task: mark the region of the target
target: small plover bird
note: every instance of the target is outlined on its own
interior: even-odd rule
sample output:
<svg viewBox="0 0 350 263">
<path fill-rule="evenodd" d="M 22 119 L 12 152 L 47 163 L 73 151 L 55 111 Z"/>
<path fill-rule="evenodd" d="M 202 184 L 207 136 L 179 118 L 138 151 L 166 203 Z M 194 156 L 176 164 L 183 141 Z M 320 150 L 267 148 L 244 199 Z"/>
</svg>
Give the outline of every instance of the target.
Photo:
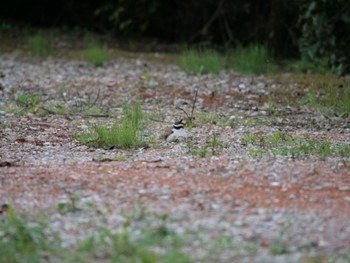
<svg viewBox="0 0 350 263">
<path fill-rule="evenodd" d="M 182 119 L 179 121 L 174 123 L 173 126 L 172 130 L 165 134 L 165 140 L 169 142 L 180 141 L 186 138 L 187 136 L 186 130 L 184 128 L 185 123 L 184 123 Z"/>
</svg>

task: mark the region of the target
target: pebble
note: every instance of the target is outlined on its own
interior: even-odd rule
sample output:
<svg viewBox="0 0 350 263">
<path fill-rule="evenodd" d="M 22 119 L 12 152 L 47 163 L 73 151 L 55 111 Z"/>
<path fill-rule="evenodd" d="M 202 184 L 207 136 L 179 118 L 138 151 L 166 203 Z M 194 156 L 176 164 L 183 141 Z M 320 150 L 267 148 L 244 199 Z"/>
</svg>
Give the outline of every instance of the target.
<svg viewBox="0 0 350 263">
<path fill-rule="evenodd" d="M 278 182 L 271 182 L 270 185 L 272 186 L 276 186 L 274 187 L 279 186 L 280 186 L 280 183 Z"/>
</svg>

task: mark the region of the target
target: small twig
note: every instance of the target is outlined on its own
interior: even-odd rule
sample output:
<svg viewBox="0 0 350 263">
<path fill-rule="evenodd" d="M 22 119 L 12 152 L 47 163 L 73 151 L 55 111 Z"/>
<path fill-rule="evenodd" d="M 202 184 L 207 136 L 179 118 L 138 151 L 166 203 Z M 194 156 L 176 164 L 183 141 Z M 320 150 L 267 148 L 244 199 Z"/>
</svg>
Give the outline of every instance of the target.
<svg viewBox="0 0 350 263">
<path fill-rule="evenodd" d="M 81 114 L 77 116 L 89 117 L 100 118 L 108 118 L 112 116 L 108 114 Z"/>
<path fill-rule="evenodd" d="M 17 160 L 11 161 L 1 161 L 0 163 L 0 167 L 5 167 L 14 166 L 18 166 L 16 163 L 20 161 L 18 158 Z"/>
<path fill-rule="evenodd" d="M 195 96 L 192 104 L 191 115 L 190 117 L 187 112 L 182 108 L 178 106 L 176 106 L 176 109 L 178 109 L 184 112 L 186 116 L 188 121 L 191 122 L 193 121 L 193 117 L 196 101 L 197 103 L 198 92 L 199 88 L 197 87 L 195 92 Z"/>
<path fill-rule="evenodd" d="M 227 22 L 226 16 L 225 13 L 222 12 L 223 21 L 225 30 L 228 37 L 229 38 L 228 43 L 231 43 L 234 38 L 229 26 Z"/>
<path fill-rule="evenodd" d="M 169 124 L 172 122 L 168 122 L 163 120 L 155 119 L 151 117 L 148 117 L 149 120 L 156 122 L 165 123 Z"/>
<path fill-rule="evenodd" d="M 27 109 L 25 108 L 27 107 L 22 107 L 21 109 L 15 112 L 15 114 L 19 114 Z"/>
<path fill-rule="evenodd" d="M 99 100 L 100 93 L 100 89 L 99 87 L 96 98 L 95 99 L 92 104 L 91 103 L 87 109 L 91 109 L 94 105 L 95 107 L 95 103 L 96 105 L 98 98 Z M 90 98 L 89 99 L 90 101 Z"/>
<path fill-rule="evenodd" d="M 190 118 L 186 111 L 182 108 L 178 106 L 176 106 L 176 109 L 178 109 L 182 111 L 186 114 L 187 118 L 190 119 Z"/>
<path fill-rule="evenodd" d="M 56 112 L 52 110 L 48 109 L 44 107 L 41 107 L 41 109 L 47 111 L 49 114 L 54 115 L 67 116 L 65 117 L 74 116 L 90 117 L 103 118 L 107 118 L 112 116 L 108 114 L 91 114 L 73 113 L 62 113 Z"/>
<path fill-rule="evenodd" d="M 48 109 L 45 107 L 41 107 L 41 109 L 49 113 L 49 114 L 56 115 L 62 115 L 64 114 L 60 114 L 52 110 Z"/>
<path fill-rule="evenodd" d="M 191 114 L 190 121 L 194 120 L 193 119 L 193 115 L 195 107 L 196 102 L 197 100 L 198 92 L 199 88 L 197 87 L 196 89 L 194 101 L 193 101 Z"/>
<path fill-rule="evenodd" d="M 196 39 L 197 37 L 201 35 L 205 35 L 206 34 L 208 29 L 218 17 L 222 11 L 222 7 L 225 1 L 226 0 L 221 0 L 218 5 L 217 8 L 213 14 L 209 19 L 205 25 L 194 35 L 191 38 L 192 41 Z"/>
</svg>

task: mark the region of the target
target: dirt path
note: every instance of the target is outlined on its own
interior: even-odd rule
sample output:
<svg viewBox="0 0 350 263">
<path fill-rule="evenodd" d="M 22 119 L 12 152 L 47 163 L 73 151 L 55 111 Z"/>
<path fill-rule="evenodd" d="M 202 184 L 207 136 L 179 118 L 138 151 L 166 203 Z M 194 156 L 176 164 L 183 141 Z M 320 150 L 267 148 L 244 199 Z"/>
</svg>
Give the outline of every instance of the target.
<svg viewBox="0 0 350 263">
<path fill-rule="evenodd" d="M 244 134 L 266 135 L 281 131 L 295 137 L 307 136 L 320 140 L 328 140 L 336 144 L 350 144 L 349 120 L 328 120 L 306 108 L 294 106 L 276 105 L 274 111 L 279 114 L 269 115 L 266 102 L 282 85 L 262 77 L 247 77 L 224 73 L 219 76 L 188 76 L 175 65 L 166 65 L 139 59 L 116 58 L 103 68 L 95 68 L 83 61 L 73 61 L 62 59 L 49 59 L 35 63 L 10 55 L 3 55 L 0 62 L 1 79 L 0 174 L 0 202 L 11 204 L 18 213 L 45 213 L 54 229 L 57 223 L 74 225 L 70 228 L 60 227 L 59 231 L 65 233 L 67 240 L 82 235 L 85 230 L 76 225 L 69 216 L 60 214 L 57 210 L 59 203 L 69 202 L 74 194 L 79 194 L 79 207 L 92 204 L 109 215 L 108 224 L 112 227 L 121 223 L 116 218 L 122 210 L 131 211 L 142 204 L 148 210 L 166 214 L 175 218 L 172 227 L 177 231 L 184 229 L 207 233 L 209 237 L 221 234 L 233 238 L 236 242 L 252 244 L 258 248 L 255 252 L 222 251 L 212 255 L 219 262 L 321 262 L 333 259 L 348 263 L 350 253 L 350 158 L 333 156 L 321 161 L 316 155 L 298 159 L 280 156 L 263 156 L 255 160 L 249 154 L 249 148 L 244 142 Z M 122 103 L 139 100 L 150 117 L 148 130 L 156 139 L 149 148 L 129 151 L 116 149 L 92 149 L 80 144 L 70 136 L 87 128 L 87 123 L 113 123 L 113 118 L 90 117 L 96 113 L 87 114 L 80 110 L 89 105 L 113 115 L 119 112 Z M 189 130 L 193 141 L 198 142 L 199 148 L 207 144 L 209 134 L 216 133 L 223 147 L 216 154 L 202 158 L 192 152 L 189 143 L 166 143 L 158 139 L 163 131 L 174 119 L 182 117 L 183 112 L 174 108 L 178 106 L 190 111 L 194 92 L 199 87 L 199 98 L 196 107 L 196 126 Z M 21 93 L 41 93 L 45 103 L 23 115 L 9 113 L 14 106 L 8 103 Z M 54 102 L 73 110 L 75 114 L 53 114 L 48 110 L 41 116 L 40 109 L 52 109 Z M 282 244 L 288 251 L 277 255 L 270 253 L 271 249 Z M 79 217 L 84 218 L 92 215 L 82 213 Z M 146 62 L 149 75 L 144 75 Z M 330 125 L 330 129 L 319 129 Z M 20 108 L 13 111 L 22 113 Z"/>
</svg>

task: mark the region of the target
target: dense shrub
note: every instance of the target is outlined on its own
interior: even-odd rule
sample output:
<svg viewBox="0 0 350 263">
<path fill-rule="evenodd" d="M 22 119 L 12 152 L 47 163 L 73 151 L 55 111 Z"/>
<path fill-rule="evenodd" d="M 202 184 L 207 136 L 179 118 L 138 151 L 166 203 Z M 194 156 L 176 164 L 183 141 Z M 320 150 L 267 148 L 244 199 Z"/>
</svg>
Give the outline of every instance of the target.
<svg viewBox="0 0 350 263">
<path fill-rule="evenodd" d="M 300 5 L 301 13 L 299 19 L 299 26 L 301 30 L 301 36 L 299 39 L 299 49 L 303 59 L 317 63 L 325 63 L 336 73 L 350 72 L 350 50 L 349 46 L 350 38 L 350 2 L 346 0 L 322 0 L 324 1 L 315 0 L 313 1 L 304 1 Z"/>
</svg>

